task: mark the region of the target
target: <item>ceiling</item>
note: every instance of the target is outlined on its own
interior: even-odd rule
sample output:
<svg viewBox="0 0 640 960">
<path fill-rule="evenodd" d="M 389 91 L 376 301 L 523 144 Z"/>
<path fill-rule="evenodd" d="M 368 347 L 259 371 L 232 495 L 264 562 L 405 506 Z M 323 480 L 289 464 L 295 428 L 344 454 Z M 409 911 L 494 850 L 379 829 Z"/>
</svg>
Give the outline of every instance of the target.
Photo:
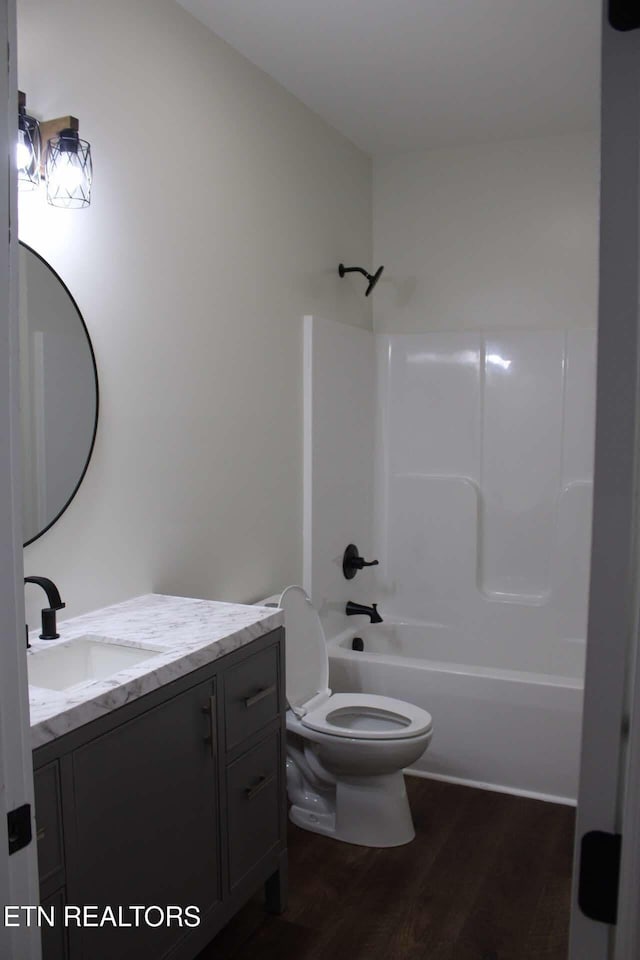
<svg viewBox="0 0 640 960">
<path fill-rule="evenodd" d="M 325 0 L 178 0 L 180 4 L 361 148 L 372 154 L 596 129 L 598 117 L 601 0 Z"/>
</svg>

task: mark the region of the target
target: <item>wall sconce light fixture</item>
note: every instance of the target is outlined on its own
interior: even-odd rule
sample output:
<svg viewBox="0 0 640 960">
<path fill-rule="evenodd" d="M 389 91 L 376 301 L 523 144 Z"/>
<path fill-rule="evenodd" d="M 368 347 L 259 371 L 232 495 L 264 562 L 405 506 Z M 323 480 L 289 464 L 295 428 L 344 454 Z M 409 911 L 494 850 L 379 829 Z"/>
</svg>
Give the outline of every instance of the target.
<svg viewBox="0 0 640 960">
<path fill-rule="evenodd" d="M 39 121 L 26 113 L 26 95 L 20 91 L 18 105 L 18 138 L 16 154 L 18 173 L 18 190 L 33 190 L 38 187 L 40 180 L 41 154 L 41 138 Z"/>
<path fill-rule="evenodd" d="M 48 203 L 53 206 L 68 208 L 81 208 L 90 205 L 93 173 L 90 143 L 80 138 L 78 133 L 79 125 L 77 118 L 69 116 L 39 122 L 26 114 L 26 96 L 20 92 L 19 105 L 18 176 L 21 189 L 37 187 L 41 177 L 44 176 Z M 44 158 L 41 157 L 41 142 L 45 143 Z"/>
<path fill-rule="evenodd" d="M 55 132 L 48 138 L 45 154 L 45 176 L 47 192 L 47 200 L 50 205 L 68 208 L 80 208 L 90 205 L 93 170 L 90 144 L 78 136 L 78 120 L 70 116 L 53 121 L 46 121 L 41 126 L 44 133 L 48 128 Z"/>
</svg>

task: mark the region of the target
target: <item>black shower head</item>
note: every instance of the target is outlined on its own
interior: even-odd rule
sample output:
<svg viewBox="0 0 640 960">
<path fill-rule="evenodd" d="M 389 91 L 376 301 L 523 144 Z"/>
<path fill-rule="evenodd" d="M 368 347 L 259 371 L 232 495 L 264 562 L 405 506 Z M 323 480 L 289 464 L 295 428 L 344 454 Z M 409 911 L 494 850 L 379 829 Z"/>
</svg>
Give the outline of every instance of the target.
<svg viewBox="0 0 640 960">
<path fill-rule="evenodd" d="M 343 278 L 346 273 L 353 272 L 360 272 L 366 277 L 369 282 L 364 296 L 369 296 L 376 285 L 383 271 L 384 266 L 380 266 L 374 275 L 368 273 L 364 268 L 358 267 L 346 267 L 341 263 L 338 268 L 339 276 Z"/>
<path fill-rule="evenodd" d="M 364 296 L 369 296 L 369 295 L 375 287 L 379 279 L 382 274 L 384 268 L 385 267 L 381 265 L 376 272 L 372 275 L 368 275 L 369 283 L 366 291 Z"/>
</svg>

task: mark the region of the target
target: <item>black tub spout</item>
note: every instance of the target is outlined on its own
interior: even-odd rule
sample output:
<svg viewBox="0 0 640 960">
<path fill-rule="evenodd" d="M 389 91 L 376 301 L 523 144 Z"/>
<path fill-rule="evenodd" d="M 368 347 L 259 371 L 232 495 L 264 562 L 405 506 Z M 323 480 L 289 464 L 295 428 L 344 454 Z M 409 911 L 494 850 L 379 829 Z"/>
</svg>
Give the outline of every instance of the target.
<svg viewBox="0 0 640 960">
<path fill-rule="evenodd" d="M 383 619 L 377 611 L 377 604 L 372 604 L 370 607 L 349 601 L 346 605 L 345 612 L 347 616 L 360 615 L 368 616 L 371 623 L 379 623 L 383 622 Z"/>
</svg>

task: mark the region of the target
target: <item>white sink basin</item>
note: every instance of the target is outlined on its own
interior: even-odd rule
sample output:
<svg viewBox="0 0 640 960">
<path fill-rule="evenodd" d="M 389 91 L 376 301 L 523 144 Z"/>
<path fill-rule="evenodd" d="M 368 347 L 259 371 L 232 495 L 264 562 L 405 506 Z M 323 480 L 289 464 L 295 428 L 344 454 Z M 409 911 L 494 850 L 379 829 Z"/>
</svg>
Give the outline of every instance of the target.
<svg viewBox="0 0 640 960">
<path fill-rule="evenodd" d="M 162 652 L 156 649 L 135 647 L 116 640 L 87 635 L 76 638 L 48 649 L 33 651 L 27 655 L 29 685 L 52 690 L 62 690 L 87 682 L 108 678 L 125 669 L 149 659 Z"/>
</svg>

